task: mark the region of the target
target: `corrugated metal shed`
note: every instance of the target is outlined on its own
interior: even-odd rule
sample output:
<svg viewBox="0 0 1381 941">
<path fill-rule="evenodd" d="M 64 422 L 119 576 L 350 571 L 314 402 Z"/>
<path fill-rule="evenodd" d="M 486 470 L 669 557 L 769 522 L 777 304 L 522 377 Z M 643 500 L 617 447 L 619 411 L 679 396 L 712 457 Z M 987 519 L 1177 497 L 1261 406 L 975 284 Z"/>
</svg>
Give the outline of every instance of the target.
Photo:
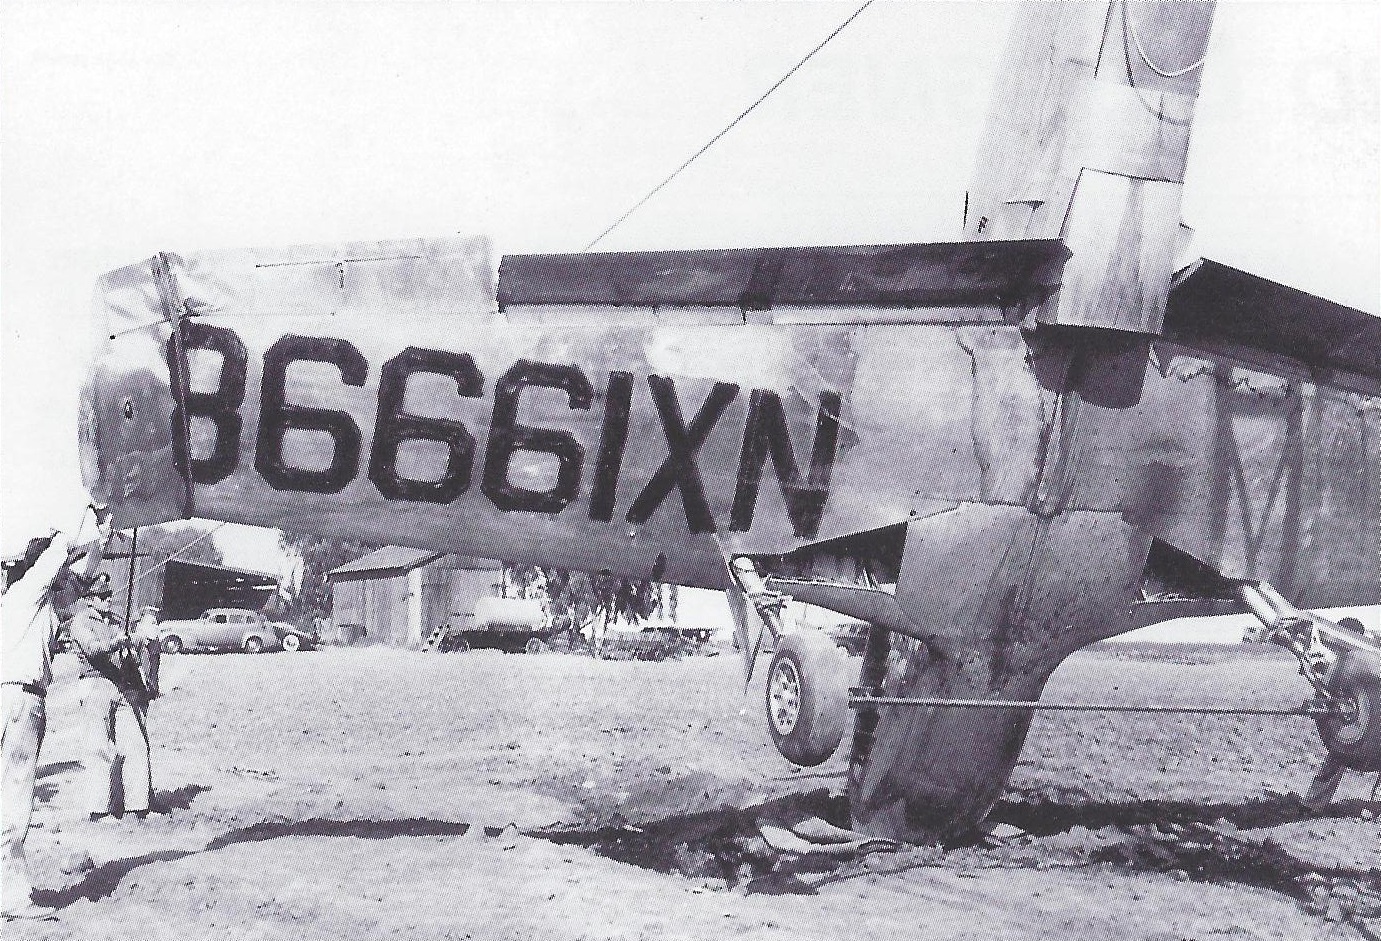
<svg viewBox="0 0 1381 941">
<path fill-rule="evenodd" d="M 440 558 L 444 553 L 396 546 L 385 546 L 355 560 L 332 569 L 327 575 L 329 582 L 340 582 L 372 578 L 385 578 L 398 576 Z"/>
</svg>

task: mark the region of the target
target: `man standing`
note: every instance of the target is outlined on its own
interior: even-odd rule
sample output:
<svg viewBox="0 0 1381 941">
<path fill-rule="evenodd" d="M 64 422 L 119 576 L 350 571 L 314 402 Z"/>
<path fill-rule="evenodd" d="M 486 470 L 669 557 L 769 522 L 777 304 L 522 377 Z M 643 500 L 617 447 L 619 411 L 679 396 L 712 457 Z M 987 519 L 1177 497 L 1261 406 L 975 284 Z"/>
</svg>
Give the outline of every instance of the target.
<svg viewBox="0 0 1381 941">
<path fill-rule="evenodd" d="M 3 729 L 0 733 L 0 890 L 3 894 L 3 918 L 52 918 L 55 910 L 33 903 L 24 846 L 32 815 L 37 761 L 46 727 L 45 697 L 52 678 L 51 662 L 59 620 L 72 599 L 71 586 L 78 576 L 71 569 L 85 557 L 84 572 L 94 574 L 111 533 L 108 513 L 96 512 L 102 542 L 74 554 L 60 533 L 31 541 L 25 559 L 33 563 L 6 592 L 3 601 L 3 649 L 0 653 L 0 709 L 3 713 Z"/>
<path fill-rule="evenodd" d="M 90 739 L 85 765 L 88 812 L 92 821 L 129 812 L 142 819 L 150 810 L 152 793 L 150 749 L 147 728 L 147 713 L 150 696 L 139 662 L 139 641 L 111 612 L 111 589 L 108 583 L 93 583 L 78 604 L 69 629 L 79 664 L 78 696 Z"/>
<path fill-rule="evenodd" d="M 155 699 L 160 696 L 159 678 L 161 662 L 161 646 L 156 607 L 145 606 L 138 620 L 132 630 L 139 652 L 138 659 L 144 687 L 149 700 Z"/>
</svg>

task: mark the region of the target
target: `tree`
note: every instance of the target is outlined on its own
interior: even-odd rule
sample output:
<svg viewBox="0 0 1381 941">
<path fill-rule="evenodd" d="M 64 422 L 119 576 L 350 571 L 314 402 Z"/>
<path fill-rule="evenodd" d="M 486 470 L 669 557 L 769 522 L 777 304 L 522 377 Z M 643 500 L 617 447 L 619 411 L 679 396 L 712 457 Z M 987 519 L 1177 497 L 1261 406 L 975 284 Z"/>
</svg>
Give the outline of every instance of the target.
<svg viewBox="0 0 1381 941">
<path fill-rule="evenodd" d="M 372 544 L 351 540 L 344 540 L 308 534 L 280 531 L 280 545 L 284 551 L 297 557 L 302 566 L 295 590 L 290 592 L 276 612 L 278 618 L 306 627 L 316 618 L 330 619 L 332 609 L 332 596 L 326 574 L 336 567 L 359 558 L 380 547 Z"/>
<path fill-rule="evenodd" d="M 573 637 L 581 635 L 586 628 L 590 628 L 592 645 L 599 652 L 607 625 L 620 618 L 636 624 L 657 611 L 660 599 L 657 583 L 647 580 L 621 578 L 608 574 L 505 564 L 504 580 L 505 592 L 521 598 L 544 596 L 555 627 Z"/>
</svg>

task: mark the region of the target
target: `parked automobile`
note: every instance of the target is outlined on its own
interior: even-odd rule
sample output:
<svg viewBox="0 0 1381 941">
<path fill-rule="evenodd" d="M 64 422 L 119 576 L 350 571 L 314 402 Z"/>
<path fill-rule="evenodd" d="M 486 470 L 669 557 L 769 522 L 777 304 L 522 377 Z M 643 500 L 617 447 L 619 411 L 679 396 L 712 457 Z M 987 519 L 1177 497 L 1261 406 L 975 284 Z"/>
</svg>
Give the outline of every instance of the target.
<svg viewBox="0 0 1381 941">
<path fill-rule="evenodd" d="M 241 650 L 247 653 L 258 653 L 269 650 L 292 652 L 315 646 L 320 641 L 313 634 L 282 622 L 270 621 L 259 612 L 232 608 L 214 608 L 206 611 L 200 618 L 189 620 L 170 620 L 159 623 L 160 642 L 164 653 L 175 654 L 188 650 Z"/>
<path fill-rule="evenodd" d="M 277 635 L 280 648 L 285 652 L 295 652 L 299 650 L 310 650 L 320 645 L 321 641 L 320 635 L 314 631 L 302 629 L 290 623 L 277 621 L 267 622 Z"/>
</svg>

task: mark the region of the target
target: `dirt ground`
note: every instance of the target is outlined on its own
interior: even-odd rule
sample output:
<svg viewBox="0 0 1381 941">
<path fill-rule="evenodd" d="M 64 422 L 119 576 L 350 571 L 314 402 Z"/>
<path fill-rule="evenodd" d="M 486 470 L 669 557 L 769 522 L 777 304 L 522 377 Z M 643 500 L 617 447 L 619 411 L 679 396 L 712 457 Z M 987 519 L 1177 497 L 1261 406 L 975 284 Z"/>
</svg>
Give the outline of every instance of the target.
<svg viewBox="0 0 1381 941">
<path fill-rule="evenodd" d="M 394 650 L 330 649 L 294 654 L 165 657 L 165 696 L 153 706 L 155 779 L 167 814 L 91 823 L 78 802 L 83 744 L 69 682 L 58 680 L 51 697 L 30 861 L 40 900 L 61 908 L 57 922 L 4 925 L 8 939 L 704 939 L 1045 939 L 1374 938 L 1381 934 L 1381 832 L 1366 804 L 1373 780 L 1352 774 L 1326 816 L 1302 814 L 1292 795 L 1306 788 L 1322 752 L 1305 719 L 1041 713 L 987 838 L 951 848 L 924 847 L 835 858 L 776 851 L 760 837 L 759 823 L 817 814 L 846 824 L 841 756 L 816 769 L 795 770 L 772 749 L 761 713 L 763 663 L 746 699 L 734 654 L 661 662 L 605 662 L 569 655 L 427 654 Z M 1266 649 L 1119 646 L 1081 652 L 1059 669 L 1046 699 L 1298 706 L 1307 691 L 1287 656 Z"/>
</svg>

